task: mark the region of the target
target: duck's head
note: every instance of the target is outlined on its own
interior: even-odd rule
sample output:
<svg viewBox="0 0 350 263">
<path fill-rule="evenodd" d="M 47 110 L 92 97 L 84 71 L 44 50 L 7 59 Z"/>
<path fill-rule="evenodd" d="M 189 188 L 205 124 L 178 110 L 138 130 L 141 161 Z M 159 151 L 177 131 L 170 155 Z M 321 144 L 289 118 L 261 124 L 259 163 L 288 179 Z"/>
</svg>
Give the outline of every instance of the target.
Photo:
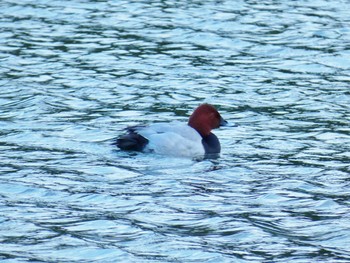
<svg viewBox="0 0 350 263">
<path fill-rule="evenodd" d="M 190 126 L 196 130 L 200 133 L 202 137 L 208 136 L 210 134 L 211 130 L 227 124 L 227 121 L 223 119 L 219 113 L 215 108 L 215 107 L 209 104 L 202 104 L 196 108 L 192 114 L 189 119 L 188 124 Z"/>
</svg>

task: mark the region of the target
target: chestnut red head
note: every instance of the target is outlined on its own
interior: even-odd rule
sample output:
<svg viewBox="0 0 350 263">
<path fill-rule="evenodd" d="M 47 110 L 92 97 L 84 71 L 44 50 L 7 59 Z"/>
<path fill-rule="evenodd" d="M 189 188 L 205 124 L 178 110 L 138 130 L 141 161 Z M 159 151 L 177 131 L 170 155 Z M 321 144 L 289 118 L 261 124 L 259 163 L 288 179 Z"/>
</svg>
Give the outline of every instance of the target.
<svg viewBox="0 0 350 263">
<path fill-rule="evenodd" d="M 224 120 L 216 109 L 212 105 L 208 104 L 202 104 L 198 107 L 197 107 L 190 117 L 189 120 L 188 125 L 195 129 L 196 130 L 200 133 L 202 137 L 208 136 L 210 134 L 211 130 L 227 124 L 227 121 Z"/>
</svg>

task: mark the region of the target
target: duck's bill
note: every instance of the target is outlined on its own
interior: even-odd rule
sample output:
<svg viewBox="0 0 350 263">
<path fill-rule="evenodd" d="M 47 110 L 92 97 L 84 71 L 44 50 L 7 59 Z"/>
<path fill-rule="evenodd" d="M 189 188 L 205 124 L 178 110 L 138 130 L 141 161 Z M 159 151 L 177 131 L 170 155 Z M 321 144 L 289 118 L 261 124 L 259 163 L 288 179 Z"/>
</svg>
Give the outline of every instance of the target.
<svg viewBox="0 0 350 263">
<path fill-rule="evenodd" d="M 224 119 L 221 117 L 220 118 L 220 126 L 227 126 L 228 124 L 228 122 Z"/>
</svg>

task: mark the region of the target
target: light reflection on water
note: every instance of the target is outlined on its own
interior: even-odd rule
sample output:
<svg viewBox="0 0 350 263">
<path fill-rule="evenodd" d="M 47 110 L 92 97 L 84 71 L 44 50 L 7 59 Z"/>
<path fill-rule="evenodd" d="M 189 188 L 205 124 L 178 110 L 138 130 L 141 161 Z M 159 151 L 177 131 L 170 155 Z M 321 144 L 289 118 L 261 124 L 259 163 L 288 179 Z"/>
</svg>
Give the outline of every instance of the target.
<svg viewBox="0 0 350 263">
<path fill-rule="evenodd" d="M 350 260 L 349 146 L 350 95 L 349 90 L 349 4 L 343 1 L 289 2 L 255 1 L 191 1 L 184 3 L 173 1 L 28 1 L 3 1 L 0 5 L 0 26 L 0 125 L 0 259 L 6 262 L 116 262 L 346 262 Z M 201 102 L 214 103 L 231 126 L 215 131 L 222 144 L 221 159 L 199 161 L 121 152 L 109 145 L 125 126 L 155 121 L 186 120 L 191 111 Z"/>
</svg>

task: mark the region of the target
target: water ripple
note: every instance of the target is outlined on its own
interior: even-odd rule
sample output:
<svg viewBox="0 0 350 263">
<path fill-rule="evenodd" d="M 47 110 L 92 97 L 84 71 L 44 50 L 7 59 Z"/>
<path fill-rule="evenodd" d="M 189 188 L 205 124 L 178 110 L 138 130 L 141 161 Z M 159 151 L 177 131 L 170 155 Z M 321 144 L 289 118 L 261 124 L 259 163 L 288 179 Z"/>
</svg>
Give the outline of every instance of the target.
<svg viewBox="0 0 350 263">
<path fill-rule="evenodd" d="M 311 2 L 279 1 L 189 1 L 185 2 L 167 1 L 16 1 L 6 0 L 1 2 L 0 17 L 0 125 L 0 260 L 22 262 L 141 262 L 346 262 L 350 260 L 349 204 L 350 97 L 349 88 L 349 4 L 345 1 L 332 2 L 321 0 Z M 202 102 L 214 103 L 231 126 L 215 131 L 222 143 L 221 159 L 197 161 L 121 152 L 109 145 L 125 126 L 154 121 L 186 120 L 192 109 Z"/>
</svg>

